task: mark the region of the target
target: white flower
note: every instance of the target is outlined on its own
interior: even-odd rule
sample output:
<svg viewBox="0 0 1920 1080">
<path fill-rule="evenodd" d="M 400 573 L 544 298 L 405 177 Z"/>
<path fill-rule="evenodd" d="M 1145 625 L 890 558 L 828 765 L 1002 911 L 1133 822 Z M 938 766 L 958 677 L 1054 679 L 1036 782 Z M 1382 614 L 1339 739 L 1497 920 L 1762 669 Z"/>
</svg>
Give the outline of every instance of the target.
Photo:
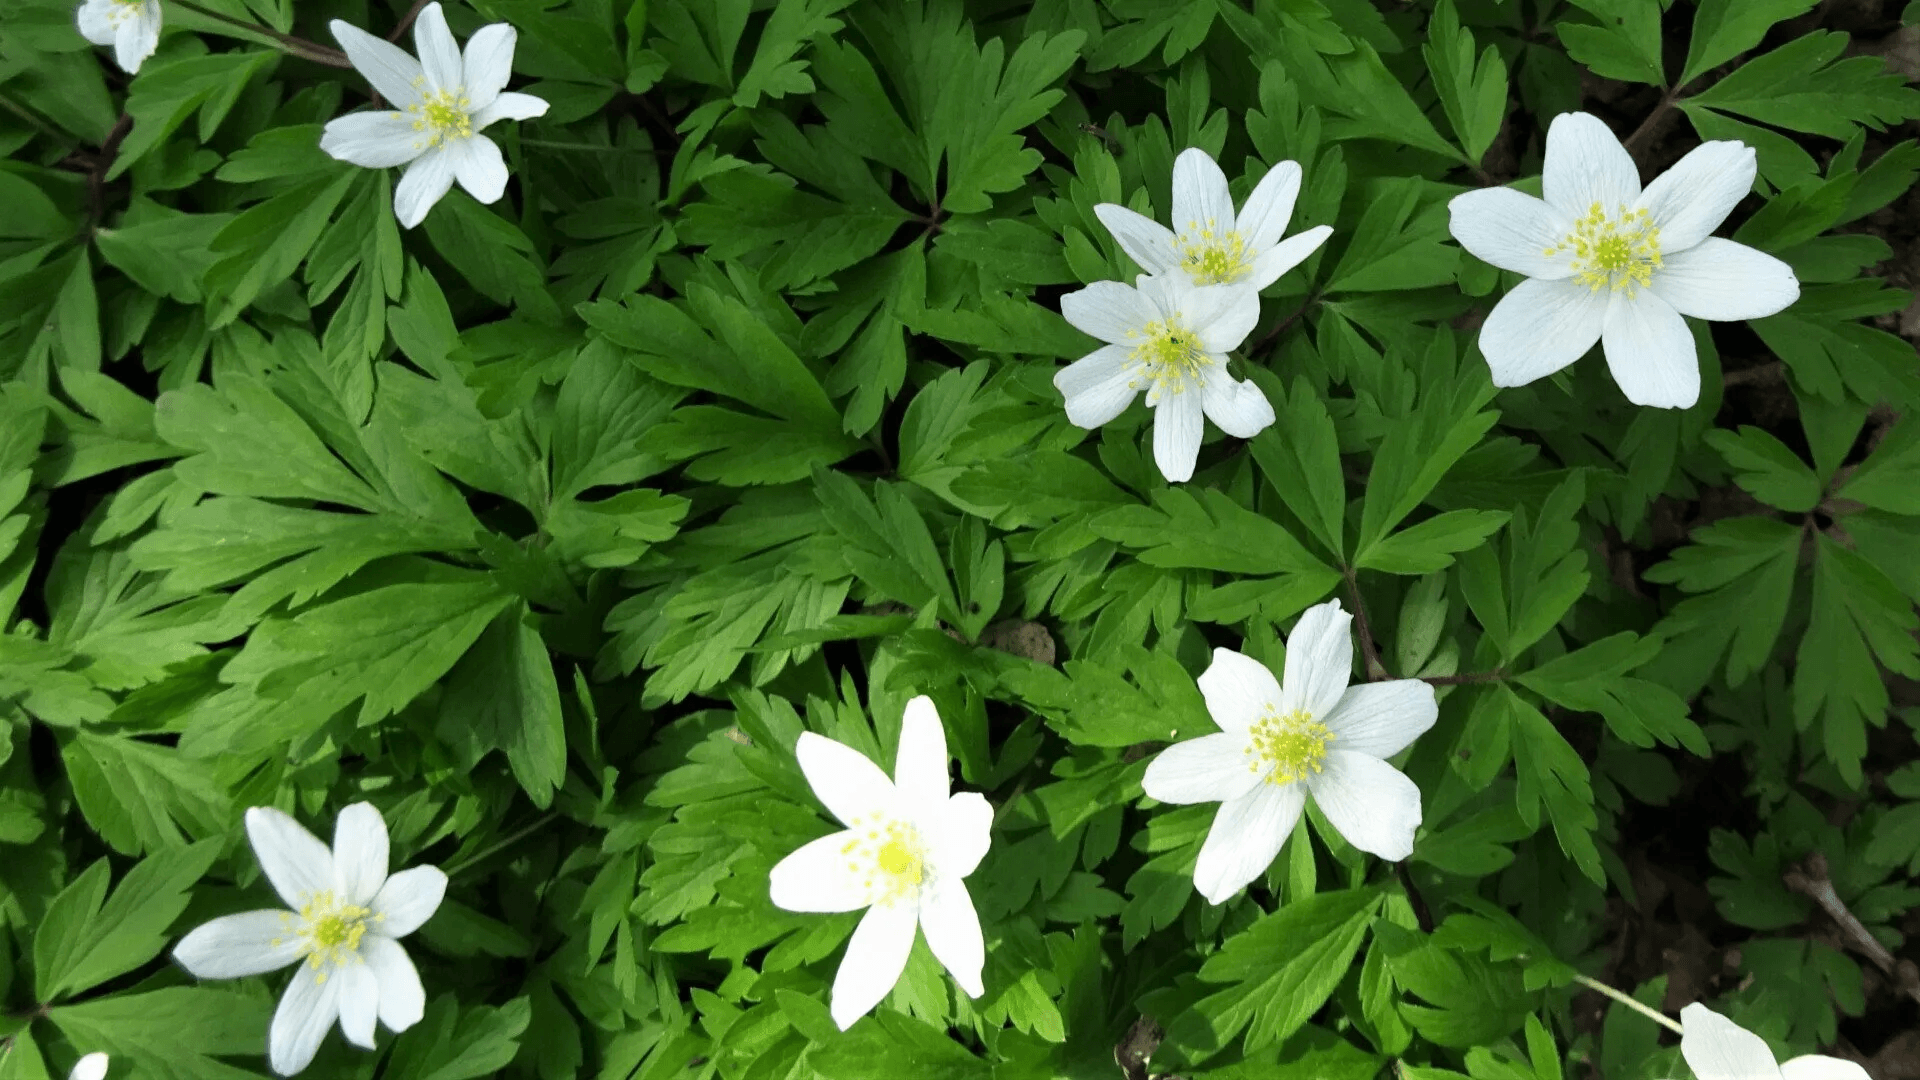
<svg viewBox="0 0 1920 1080">
<path fill-rule="evenodd" d="M 1528 276 L 1490 312 L 1478 339 L 1497 386 L 1522 386 L 1568 366 L 1600 339 L 1610 371 L 1627 398 L 1637 404 L 1684 409 L 1698 402 L 1700 378 L 1694 342 L 1682 315 L 1713 321 L 1745 320 L 1774 314 L 1797 300 L 1800 286 L 1788 264 L 1744 245 L 1710 235 L 1754 184 L 1755 150 L 1735 140 L 1700 144 L 1642 191 L 1635 163 L 1605 124 L 1587 113 L 1556 116 L 1547 135 L 1541 200 L 1505 187 L 1466 192 L 1450 201 L 1452 235 L 1463 247 L 1489 264 Z"/>
<path fill-rule="evenodd" d="M 446 875 L 433 866 L 419 866 L 388 876 L 389 835 L 377 809 L 358 802 L 340 811 L 332 850 L 287 815 L 273 808 L 254 807 L 245 814 L 249 837 L 266 877 L 290 910 L 260 910 L 220 917 L 193 930 L 176 946 L 173 957 L 198 978 L 235 978 L 270 972 L 302 960 L 271 1022 L 268 1043 L 271 1068 L 284 1077 L 305 1069 L 337 1018 L 348 1042 L 372 1050 L 376 1019 L 397 1033 L 421 1020 L 425 998 L 420 978 L 398 939 L 420 927 L 440 905 L 447 883 Z"/>
<path fill-rule="evenodd" d="M 1223 731 L 1170 746 L 1151 762 L 1142 782 L 1146 794 L 1164 803 L 1223 802 L 1197 859 L 1195 888 L 1212 903 L 1222 903 L 1265 871 L 1296 824 L 1309 794 L 1341 835 L 1355 847 L 1393 861 L 1408 857 L 1422 815 L 1417 785 L 1385 761 L 1435 724 L 1438 709 L 1433 688 L 1419 679 L 1349 685 L 1352 653 L 1348 616 L 1336 600 L 1307 609 L 1288 638 L 1283 684 L 1258 660 L 1221 648 L 1197 681 L 1211 715 Z"/>
<path fill-rule="evenodd" d="M 1230 435 L 1248 439 L 1275 421 L 1273 409 L 1260 390 L 1250 382 L 1232 379 L 1225 371 L 1226 352 L 1238 346 L 1259 320 L 1257 291 L 1245 284 L 1193 286 L 1181 275 L 1140 276 L 1134 287 L 1111 281 L 1097 282 L 1061 297 L 1061 312 L 1069 323 L 1108 344 L 1059 371 L 1053 381 L 1063 395 L 1069 420 L 1079 427 L 1091 429 L 1109 421 L 1124 411 L 1143 387 L 1147 390 L 1147 406 L 1155 409 L 1154 456 L 1166 480 L 1179 483 L 1192 477 L 1202 436 L 1203 414 Z"/>
<path fill-rule="evenodd" d="M 74 1066 L 69 1075 L 68 1080 L 104 1080 L 107 1074 L 109 1059 L 108 1054 L 96 1051 L 84 1055 Z"/>
<path fill-rule="evenodd" d="M 502 91 L 510 77 L 517 32 L 504 22 L 483 26 L 469 39 L 464 56 L 449 30 L 438 3 L 427 4 L 414 23 L 419 61 L 394 45 L 337 19 L 329 27 L 354 66 L 394 109 L 350 114 L 328 122 L 319 147 L 335 158 L 375 169 L 411 163 L 395 191 L 394 210 L 404 228 L 416 226 L 456 179 L 478 202 L 493 203 L 502 196 L 508 174 L 499 146 L 480 133 L 495 121 L 531 119 L 545 114 L 549 103 L 535 96 Z"/>
<path fill-rule="evenodd" d="M 84 38 L 96 45 L 113 45 L 118 65 L 129 74 L 136 73 L 144 60 L 156 51 L 162 24 L 162 13 L 159 0 L 84 0 L 77 12 L 78 29 Z"/>
<path fill-rule="evenodd" d="M 1869 1080 L 1869 1075 L 1858 1063 L 1820 1055 L 1803 1055 L 1778 1064 L 1764 1040 L 1721 1015 L 1696 1002 L 1685 1007 L 1681 1014 L 1684 1031 L 1681 1043 L 1682 1054 L 1698 1080 Z"/>
<path fill-rule="evenodd" d="M 1176 159 L 1172 181 L 1173 221 L 1180 231 L 1176 234 L 1147 217 L 1117 204 L 1100 203 L 1094 211 L 1135 263 L 1152 275 L 1179 274 L 1195 285 L 1246 284 L 1258 292 L 1318 250 L 1333 230 L 1321 225 L 1281 242 L 1302 183 L 1299 163 L 1285 160 L 1267 172 L 1236 216 L 1225 176 L 1211 156 L 1199 148 L 1188 148 Z"/>
<path fill-rule="evenodd" d="M 931 950 L 971 998 L 983 993 L 984 940 L 973 902 L 962 879 L 972 873 L 988 850 L 993 812 L 980 793 L 950 795 L 946 741 L 933 701 L 923 695 L 908 702 L 900 736 L 893 782 L 866 756 L 843 744 L 810 732 L 801 735 L 796 747 L 797 759 L 816 796 L 847 828 L 804 845 L 784 858 L 771 872 L 771 899 L 778 907 L 799 912 L 843 912 L 869 908 L 851 937 L 831 991 L 831 1016 L 844 1031 L 888 994 L 904 970 L 919 925 Z"/>
</svg>

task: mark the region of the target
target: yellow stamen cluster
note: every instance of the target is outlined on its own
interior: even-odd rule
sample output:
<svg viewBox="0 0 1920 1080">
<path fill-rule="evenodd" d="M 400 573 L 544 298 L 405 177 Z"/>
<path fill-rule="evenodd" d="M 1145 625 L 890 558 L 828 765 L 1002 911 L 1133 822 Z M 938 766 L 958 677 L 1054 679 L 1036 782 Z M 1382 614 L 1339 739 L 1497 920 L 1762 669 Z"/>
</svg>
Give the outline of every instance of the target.
<svg viewBox="0 0 1920 1080">
<path fill-rule="evenodd" d="M 325 982 L 330 968 L 359 961 L 359 946 L 367 930 L 384 919 L 366 907 L 350 904 L 329 890 L 310 896 L 300 910 L 297 923 L 292 913 L 282 914 L 282 923 L 292 935 L 299 939 L 298 954 L 319 972 L 316 981 Z M 271 945 L 278 948 L 287 938 L 272 938 Z"/>
<path fill-rule="evenodd" d="M 1165 393 L 1179 394 L 1185 391 L 1190 383 L 1197 388 L 1205 385 L 1206 371 L 1217 363 L 1203 346 L 1198 336 L 1185 324 L 1183 315 L 1177 312 L 1169 318 L 1150 322 L 1140 329 L 1127 331 L 1127 337 L 1137 341 L 1129 353 L 1129 366 L 1134 370 L 1130 386 L 1136 390 L 1151 383 L 1155 402 Z"/>
<path fill-rule="evenodd" d="M 1575 221 L 1573 231 L 1558 243 L 1544 249 L 1543 254 L 1550 256 L 1571 253 L 1575 280 L 1597 292 L 1604 287 L 1624 292 L 1631 299 L 1638 289 L 1649 286 L 1654 271 L 1663 266 L 1658 231 L 1646 209 L 1633 210 L 1621 204 L 1616 215 L 1609 216 L 1597 200 L 1585 215 Z"/>
<path fill-rule="evenodd" d="M 1259 720 L 1251 727 L 1249 744 L 1244 751 L 1251 772 L 1264 773 L 1266 782 L 1279 786 L 1294 782 L 1323 771 L 1328 745 L 1335 737 L 1324 724 L 1314 721 L 1310 714 L 1300 709 L 1280 716 L 1269 704 Z"/>
<path fill-rule="evenodd" d="M 114 5 L 107 13 L 109 25 L 117 29 L 127 19 L 135 17 L 140 13 L 144 0 L 113 0 Z"/>
<path fill-rule="evenodd" d="M 848 870 L 860 875 L 875 904 L 889 905 L 904 899 L 916 899 L 927 879 L 926 846 L 918 830 L 912 825 L 876 811 L 851 823 L 852 837 L 841 847 L 841 853 L 848 858 Z"/>
<path fill-rule="evenodd" d="M 470 100 L 462 86 L 449 91 L 442 90 L 423 95 L 422 101 L 408 107 L 406 112 L 413 116 L 412 127 L 424 137 L 414 144 L 416 149 L 438 147 L 453 140 L 469 138 L 473 135 Z M 415 87 L 425 86 L 424 78 L 415 79 Z"/>
<path fill-rule="evenodd" d="M 1197 285 L 1225 284 L 1238 281 L 1250 274 L 1253 266 L 1246 240 L 1238 230 L 1220 230 L 1214 218 L 1204 221 L 1190 220 L 1186 229 L 1176 238 L 1175 245 L 1182 257 L 1182 266 Z"/>
</svg>

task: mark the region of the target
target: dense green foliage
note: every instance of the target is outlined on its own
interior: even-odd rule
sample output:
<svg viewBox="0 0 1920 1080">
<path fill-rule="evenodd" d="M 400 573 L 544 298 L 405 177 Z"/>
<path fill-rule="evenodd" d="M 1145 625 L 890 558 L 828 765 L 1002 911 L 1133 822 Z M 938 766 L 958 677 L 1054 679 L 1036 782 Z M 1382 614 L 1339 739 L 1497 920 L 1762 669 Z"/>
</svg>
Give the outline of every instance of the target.
<svg viewBox="0 0 1920 1080">
<path fill-rule="evenodd" d="M 1661 1005 L 1668 976 L 1621 960 L 1620 913 L 1650 899 L 1649 849 L 1711 895 L 1688 913 L 1736 966 L 1690 990 L 1783 1048 L 1830 1047 L 1885 985 L 1784 874 L 1819 852 L 1841 902 L 1895 952 L 1920 902 L 1920 712 L 1906 680 L 1920 679 L 1920 358 L 1885 320 L 1912 300 L 1873 273 L 1893 255 L 1884 219 L 1920 175 L 1920 93 L 1793 0 L 1033 0 L 474 0 L 446 8 L 457 34 L 500 20 L 520 31 L 514 85 L 553 103 L 545 118 L 492 129 L 514 174 L 505 201 L 484 207 L 456 189 L 410 232 L 392 214 L 394 173 L 338 163 L 316 148 L 323 123 L 366 102 L 366 84 L 217 19 L 172 8 L 160 50 L 131 78 L 76 33 L 71 0 L 13 0 L 0 21 L 0 1078 L 40 1080 L 103 1048 L 121 1077 L 252 1077 L 281 977 L 196 984 L 162 950 L 207 917 L 272 903 L 239 823 L 247 806 L 277 805 L 324 835 L 340 806 L 370 799 L 393 829 L 395 866 L 436 862 L 453 877 L 446 904 L 409 944 L 430 997 L 425 1021 L 369 1054 L 330 1037 L 309 1077 L 974 1078 L 1445 1078 L 1671 1077 L 1685 1068 L 1654 1024 L 1577 986 L 1583 972 Z M 1695 324 L 1705 391 L 1686 411 L 1628 405 L 1596 355 L 1529 387 L 1495 390 L 1473 330 L 1515 278 L 1464 254 L 1447 235 L 1449 197 L 1496 182 L 1536 192 L 1546 123 L 1583 107 L 1615 125 L 1650 176 L 1703 138 L 1756 146 L 1761 180 L 1724 233 L 1792 264 L 1802 300 L 1753 324 Z M 1356 613 L 1364 676 L 1437 679 L 1441 720 L 1399 760 L 1423 792 L 1424 824 L 1405 873 L 1353 849 L 1312 812 L 1261 883 L 1218 908 L 1193 893 L 1191 869 L 1213 810 L 1144 800 L 1146 757 L 1210 723 L 1194 680 L 1218 645 L 1280 665 L 1283 632 L 1306 606 L 1337 596 Z M 1194 145 L 1218 158 L 1238 198 L 1282 159 L 1306 175 L 1293 230 L 1332 224 L 1326 247 L 1271 287 L 1237 369 L 1264 389 L 1280 420 L 1246 442 L 1211 431 L 1192 482 L 1168 486 L 1153 466 L 1144 407 L 1090 433 L 1068 424 L 1052 375 L 1095 345 L 1057 313 L 1064 290 L 1138 273 L 1093 215 L 1107 201 L 1166 219 L 1173 156 Z M 936 700 L 964 787 L 996 806 L 992 851 L 970 882 L 988 942 L 984 997 L 968 1000 L 919 944 L 893 997 L 845 1034 L 828 1019 L 826 994 L 855 915 L 793 915 L 768 901 L 770 867 L 830 827 L 791 754 L 806 729 L 890 760 L 907 699 Z M 336 17 L 385 35 L 407 10 L 401 0 L 203 0 L 199 6 L 319 43 Z"/>
</svg>

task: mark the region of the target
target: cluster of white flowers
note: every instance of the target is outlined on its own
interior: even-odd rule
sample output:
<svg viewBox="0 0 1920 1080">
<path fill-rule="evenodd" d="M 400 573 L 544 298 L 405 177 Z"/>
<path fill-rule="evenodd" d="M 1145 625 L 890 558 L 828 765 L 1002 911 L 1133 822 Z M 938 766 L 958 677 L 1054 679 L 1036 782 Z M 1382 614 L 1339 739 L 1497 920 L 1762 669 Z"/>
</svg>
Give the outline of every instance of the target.
<svg viewBox="0 0 1920 1080">
<path fill-rule="evenodd" d="M 1133 286 L 1105 280 L 1061 297 L 1061 312 L 1069 323 L 1107 344 L 1058 372 L 1054 380 L 1072 424 L 1091 429 L 1118 417 L 1144 388 L 1148 407 L 1154 410 L 1154 458 L 1168 482 L 1186 482 L 1194 471 L 1206 418 L 1230 435 L 1248 439 L 1275 421 L 1273 408 L 1256 385 L 1227 375 L 1227 353 L 1241 344 L 1257 323 L 1260 312 L 1259 292 L 1313 253 L 1332 232 L 1324 225 L 1283 240 L 1301 184 L 1300 165 L 1288 160 L 1270 169 L 1236 215 L 1224 173 L 1205 151 L 1190 147 L 1176 159 L 1171 185 L 1175 232 L 1121 205 L 1100 204 L 1095 211 L 1125 252 L 1145 271 Z"/>
</svg>

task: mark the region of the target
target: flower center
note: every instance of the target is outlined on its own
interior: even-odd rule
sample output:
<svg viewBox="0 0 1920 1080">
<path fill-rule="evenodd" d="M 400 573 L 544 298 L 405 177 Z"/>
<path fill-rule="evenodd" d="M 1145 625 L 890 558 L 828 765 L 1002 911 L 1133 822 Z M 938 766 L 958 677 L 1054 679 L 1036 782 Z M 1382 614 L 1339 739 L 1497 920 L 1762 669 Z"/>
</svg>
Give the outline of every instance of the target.
<svg viewBox="0 0 1920 1080">
<path fill-rule="evenodd" d="M 1213 218 L 1203 222 L 1190 220 L 1187 229 L 1176 238 L 1176 248 L 1182 256 L 1182 265 L 1196 285 L 1233 283 L 1247 276 L 1253 270 L 1245 239 L 1238 230 L 1219 230 Z"/>
<path fill-rule="evenodd" d="M 116 28 L 127 19 L 137 17 L 140 13 L 145 0 L 113 0 L 113 6 L 108 12 L 108 20 L 110 25 Z"/>
<path fill-rule="evenodd" d="M 366 907 L 350 904 L 332 892 L 326 891 L 309 896 L 299 913 L 297 921 L 292 913 L 283 914 L 282 922 L 299 940 L 299 953 L 314 969 L 321 969 L 316 981 L 324 982 L 329 973 L 324 969 L 359 961 L 359 946 L 368 929 L 383 920 Z M 284 943 L 285 938 L 276 938 L 270 943 L 276 947 Z"/>
<path fill-rule="evenodd" d="M 442 90 L 423 95 L 422 101 L 408 107 L 407 113 L 413 116 L 412 128 L 424 136 L 423 140 L 415 143 L 416 148 L 438 147 L 454 139 L 464 139 L 472 136 L 471 105 L 463 87 L 456 87 L 453 91 Z M 416 87 L 424 85 L 423 78 L 415 82 Z"/>
<path fill-rule="evenodd" d="M 1335 737 L 1324 724 L 1314 721 L 1311 715 L 1300 709 L 1280 716 L 1270 704 L 1250 730 L 1250 741 L 1243 753 L 1250 758 L 1249 771 L 1264 773 L 1266 782 L 1276 785 L 1285 785 L 1322 772 L 1328 745 Z"/>
<path fill-rule="evenodd" d="M 1130 386 L 1137 389 L 1145 382 L 1151 383 L 1149 405 L 1157 402 L 1164 393 L 1183 393 L 1190 383 L 1197 388 L 1205 385 L 1206 371 L 1216 363 L 1192 330 L 1185 325 L 1182 314 L 1177 312 L 1168 319 L 1150 322 L 1138 330 L 1128 330 L 1127 337 L 1139 340 L 1129 353 L 1129 365 L 1135 370 Z"/>
<path fill-rule="evenodd" d="M 842 854 L 848 857 L 848 869 L 861 876 L 874 904 L 891 904 L 903 899 L 917 899 L 927 880 L 928 874 L 926 845 L 917 829 L 908 823 L 877 813 L 853 821 L 850 831 L 853 835 L 842 847 Z"/>
<path fill-rule="evenodd" d="M 1663 265 L 1658 231 L 1646 209 L 1631 210 L 1623 204 L 1619 205 L 1617 214 L 1609 216 L 1597 200 L 1586 215 L 1576 220 L 1572 231 L 1557 244 L 1543 250 L 1545 255 L 1571 254 L 1574 279 L 1596 292 L 1604 287 L 1633 297 L 1637 289 L 1649 286 L 1654 271 Z"/>
</svg>

